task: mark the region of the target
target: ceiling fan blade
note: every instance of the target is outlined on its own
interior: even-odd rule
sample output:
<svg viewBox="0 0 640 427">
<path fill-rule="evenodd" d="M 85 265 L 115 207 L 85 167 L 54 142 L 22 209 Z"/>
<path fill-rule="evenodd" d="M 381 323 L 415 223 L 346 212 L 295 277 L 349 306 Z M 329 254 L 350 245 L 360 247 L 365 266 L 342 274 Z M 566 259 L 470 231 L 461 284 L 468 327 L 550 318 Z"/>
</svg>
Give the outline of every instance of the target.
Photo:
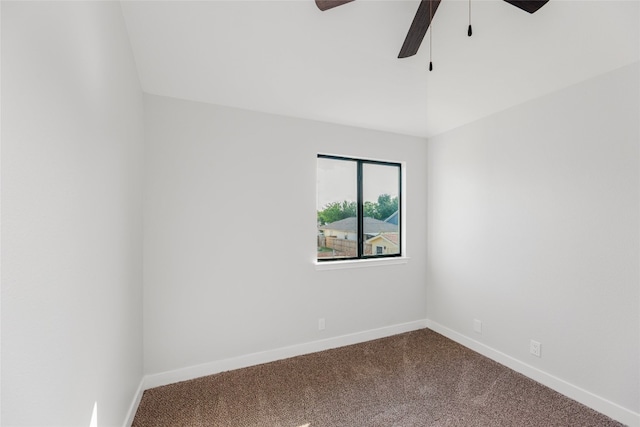
<svg viewBox="0 0 640 427">
<path fill-rule="evenodd" d="M 315 0 L 315 2 L 318 8 L 322 11 L 323 11 L 342 5 L 350 2 L 355 0 Z"/>
<path fill-rule="evenodd" d="M 546 4 L 550 0 L 504 0 L 507 2 L 527 12 L 532 13 L 536 12 L 539 9 Z"/>
<path fill-rule="evenodd" d="M 441 0 L 421 0 L 420 4 L 417 11 L 398 56 L 398 58 L 404 58 L 412 56 L 416 54 L 425 35 L 430 25 L 432 19 L 439 5 Z"/>
</svg>

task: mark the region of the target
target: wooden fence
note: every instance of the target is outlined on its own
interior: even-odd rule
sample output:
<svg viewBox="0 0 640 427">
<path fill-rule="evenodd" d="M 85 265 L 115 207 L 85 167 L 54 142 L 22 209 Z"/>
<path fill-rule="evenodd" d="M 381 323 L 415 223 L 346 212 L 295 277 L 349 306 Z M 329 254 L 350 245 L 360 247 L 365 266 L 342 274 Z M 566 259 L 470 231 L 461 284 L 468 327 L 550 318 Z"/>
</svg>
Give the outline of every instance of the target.
<svg viewBox="0 0 640 427">
<path fill-rule="evenodd" d="M 338 237 L 332 237 L 320 235 L 318 237 L 318 248 L 325 247 L 334 250 L 331 252 L 322 252 L 318 251 L 318 257 L 357 257 L 357 241 L 337 238 Z M 372 244 L 365 244 L 364 253 L 368 255 L 372 254 Z"/>
</svg>

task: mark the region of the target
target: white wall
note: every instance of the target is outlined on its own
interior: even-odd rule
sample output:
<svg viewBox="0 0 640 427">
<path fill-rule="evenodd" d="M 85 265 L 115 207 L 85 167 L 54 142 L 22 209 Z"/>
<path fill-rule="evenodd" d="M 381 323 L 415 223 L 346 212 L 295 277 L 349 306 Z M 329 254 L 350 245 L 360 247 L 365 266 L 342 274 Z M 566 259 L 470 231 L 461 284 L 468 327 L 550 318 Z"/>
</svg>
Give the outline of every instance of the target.
<svg viewBox="0 0 640 427">
<path fill-rule="evenodd" d="M 122 425 L 142 376 L 142 195 L 143 106 L 142 95 L 118 2 L 2 2 L 2 395 L 2 424 L 6 426 L 29 425 L 89 426 L 97 402 L 97 426 Z"/>
<path fill-rule="evenodd" d="M 428 318 L 438 324 L 635 413 L 640 412 L 640 294 L 640 257 L 639 67 L 636 63 L 428 140 Z M 542 358 L 529 355 L 529 339 L 542 342 Z M 483 321 L 482 336 L 473 332 L 473 318 Z"/>
<path fill-rule="evenodd" d="M 422 139 L 145 95 L 147 174 L 146 181 L 144 263 L 145 372 L 152 374 L 283 347 L 425 319 L 426 198 L 426 145 Z M 407 253 L 412 258 L 407 264 L 345 270 L 316 271 L 314 264 L 316 253 L 316 153 L 328 153 L 407 162 Z M 326 330 L 318 331 L 319 317 L 326 318 Z"/>
<path fill-rule="evenodd" d="M 2 351 L 2 421 L 4 425 L 89 425 L 97 401 L 99 426 L 122 425 L 143 371 L 142 306 L 144 310 L 144 372 L 150 374 L 429 318 L 435 322 L 635 412 L 640 412 L 639 224 L 638 65 L 628 67 L 506 111 L 430 140 L 427 147 L 421 139 L 152 96 L 144 96 L 146 138 L 145 231 L 142 226 L 143 101 L 118 3 L 2 3 Z M 315 161 L 318 152 L 406 162 L 407 264 L 345 270 L 315 270 Z M 527 354 L 530 337 L 543 342 L 541 360 Z M 472 319 L 483 320 L 483 335 L 472 333 Z M 316 330 L 319 317 L 326 318 L 326 330 Z M 142 302 L 142 269 L 145 298 Z"/>
</svg>

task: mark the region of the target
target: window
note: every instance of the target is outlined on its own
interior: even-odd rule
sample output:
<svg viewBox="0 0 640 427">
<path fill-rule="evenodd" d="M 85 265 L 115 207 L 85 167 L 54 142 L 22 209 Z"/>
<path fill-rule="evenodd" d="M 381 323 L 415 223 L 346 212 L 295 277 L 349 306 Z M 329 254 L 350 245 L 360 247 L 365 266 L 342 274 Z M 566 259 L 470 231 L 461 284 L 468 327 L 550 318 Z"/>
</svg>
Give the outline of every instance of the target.
<svg viewBox="0 0 640 427">
<path fill-rule="evenodd" d="M 401 165 L 397 163 L 324 155 L 319 154 L 317 160 L 317 261 L 374 258 L 401 256 L 400 220 L 401 216 Z"/>
</svg>

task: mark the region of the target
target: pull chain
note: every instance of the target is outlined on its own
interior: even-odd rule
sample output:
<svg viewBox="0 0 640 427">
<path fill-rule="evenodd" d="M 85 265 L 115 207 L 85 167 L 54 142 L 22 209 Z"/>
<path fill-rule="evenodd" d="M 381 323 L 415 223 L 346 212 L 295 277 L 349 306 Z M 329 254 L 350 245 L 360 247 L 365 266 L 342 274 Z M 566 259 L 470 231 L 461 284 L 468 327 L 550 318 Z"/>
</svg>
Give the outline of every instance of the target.
<svg viewBox="0 0 640 427">
<path fill-rule="evenodd" d="M 471 0 L 469 0 L 469 20 L 468 31 L 467 33 L 470 38 L 472 35 L 471 17 Z"/>
<path fill-rule="evenodd" d="M 429 46 L 430 44 L 429 51 L 430 58 L 429 67 L 429 71 L 433 71 L 432 54 L 432 40 L 433 24 L 432 20 L 433 16 L 432 11 L 432 1 L 434 0 L 429 0 L 429 12 L 430 16 L 429 31 Z"/>
</svg>

